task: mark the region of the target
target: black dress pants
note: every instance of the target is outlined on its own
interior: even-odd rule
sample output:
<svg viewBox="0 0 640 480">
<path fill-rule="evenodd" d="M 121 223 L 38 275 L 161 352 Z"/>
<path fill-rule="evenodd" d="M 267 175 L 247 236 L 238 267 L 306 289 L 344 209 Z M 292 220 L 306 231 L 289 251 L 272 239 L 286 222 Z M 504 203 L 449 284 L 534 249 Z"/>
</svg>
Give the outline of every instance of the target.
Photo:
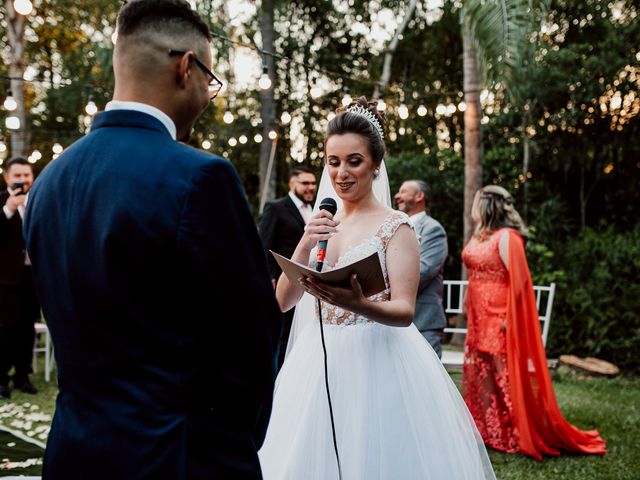
<svg viewBox="0 0 640 480">
<path fill-rule="evenodd" d="M 32 370 L 32 359 L 35 333 L 34 324 L 40 317 L 40 309 L 33 284 L 31 268 L 25 267 L 21 281 L 16 285 L 0 285 L 0 383 L 6 384 L 11 367 L 15 368 L 14 378 L 23 381 Z"/>
</svg>

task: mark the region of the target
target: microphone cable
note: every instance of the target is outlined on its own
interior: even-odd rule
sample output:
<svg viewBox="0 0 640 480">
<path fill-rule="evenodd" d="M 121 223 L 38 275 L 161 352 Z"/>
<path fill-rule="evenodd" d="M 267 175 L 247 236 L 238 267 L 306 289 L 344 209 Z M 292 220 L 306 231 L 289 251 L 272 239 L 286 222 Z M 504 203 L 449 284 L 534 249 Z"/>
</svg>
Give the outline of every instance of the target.
<svg viewBox="0 0 640 480">
<path fill-rule="evenodd" d="M 324 361 L 324 368 L 325 384 L 330 416 L 332 435 L 334 448 L 337 464 L 339 480 L 342 480 L 342 475 L 341 464 L 338 449 L 333 411 L 328 378 L 328 365 L 326 345 L 324 334 L 322 317 L 321 300 L 317 298 L 319 322 Z"/>
</svg>

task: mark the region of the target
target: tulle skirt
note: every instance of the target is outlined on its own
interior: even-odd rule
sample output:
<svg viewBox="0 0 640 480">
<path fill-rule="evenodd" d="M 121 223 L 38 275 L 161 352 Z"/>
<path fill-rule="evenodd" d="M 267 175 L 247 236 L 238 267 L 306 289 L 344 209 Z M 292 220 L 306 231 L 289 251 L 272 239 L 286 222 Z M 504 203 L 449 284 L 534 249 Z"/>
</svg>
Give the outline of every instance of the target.
<svg viewBox="0 0 640 480">
<path fill-rule="evenodd" d="M 349 326 L 324 325 L 328 361 L 329 381 L 343 480 L 464 479 L 495 479 L 486 450 L 464 401 L 429 344 L 413 325 L 406 328 L 388 327 L 374 322 Z M 330 480 L 338 478 L 324 378 L 323 356 L 319 327 L 304 329 L 289 353 L 277 379 L 272 414 L 265 441 L 259 455 L 265 480 Z"/>
</svg>

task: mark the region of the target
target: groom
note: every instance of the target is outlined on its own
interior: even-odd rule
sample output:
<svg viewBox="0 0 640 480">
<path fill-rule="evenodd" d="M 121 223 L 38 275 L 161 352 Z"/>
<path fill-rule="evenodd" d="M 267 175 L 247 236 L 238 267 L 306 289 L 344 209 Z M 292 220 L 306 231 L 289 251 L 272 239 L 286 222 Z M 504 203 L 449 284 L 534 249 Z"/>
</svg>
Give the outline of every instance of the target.
<svg viewBox="0 0 640 480">
<path fill-rule="evenodd" d="M 185 0 L 134 0 L 124 5 L 118 17 L 118 36 L 113 58 L 116 83 L 113 99 L 95 119 L 90 134 L 75 143 L 45 169 L 35 183 L 27 205 L 24 230 L 40 299 L 54 342 L 59 373 L 59 394 L 44 461 L 44 479 L 261 479 L 257 450 L 262 443 L 270 412 L 275 369 L 275 352 L 282 321 L 274 296 L 262 248 L 238 176 L 229 162 L 176 141 L 187 139 L 194 124 L 221 86 L 211 69 L 210 30 Z M 233 301 L 237 294 L 247 301 Z"/>
</svg>

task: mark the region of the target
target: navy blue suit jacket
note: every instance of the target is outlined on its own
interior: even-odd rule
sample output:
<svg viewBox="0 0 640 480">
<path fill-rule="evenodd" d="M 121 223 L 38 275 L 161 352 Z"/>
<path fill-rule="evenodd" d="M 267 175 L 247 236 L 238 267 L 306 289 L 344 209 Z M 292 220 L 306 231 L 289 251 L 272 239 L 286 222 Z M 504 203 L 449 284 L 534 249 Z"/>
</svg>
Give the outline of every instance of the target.
<svg viewBox="0 0 640 480">
<path fill-rule="evenodd" d="M 262 443 L 270 412 L 275 369 L 274 356 L 282 320 L 273 293 L 261 243 L 236 172 L 228 161 L 174 141 L 159 120 L 140 112 L 121 110 L 97 114 L 90 132 L 44 169 L 32 188 L 25 217 L 24 232 L 45 317 L 51 329 L 58 369 L 59 393 L 44 462 L 44 479 L 261 479 L 257 450 Z"/>
</svg>

